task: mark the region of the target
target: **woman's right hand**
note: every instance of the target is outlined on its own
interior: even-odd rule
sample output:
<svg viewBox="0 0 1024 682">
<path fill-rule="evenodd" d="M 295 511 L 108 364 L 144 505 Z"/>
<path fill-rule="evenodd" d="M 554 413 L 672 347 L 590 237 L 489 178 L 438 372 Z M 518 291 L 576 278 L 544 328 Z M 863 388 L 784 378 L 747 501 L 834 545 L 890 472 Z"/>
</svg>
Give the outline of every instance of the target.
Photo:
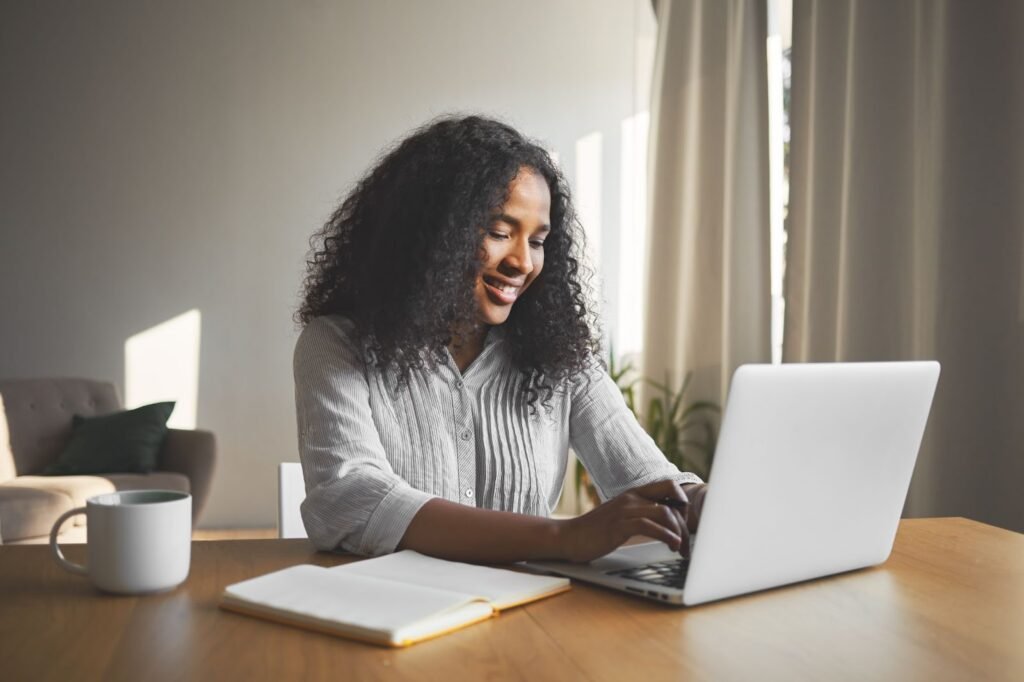
<svg viewBox="0 0 1024 682">
<path fill-rule="evenodd" d="M 675 480 L 664 480 L 635 488 L 601 504 L 586 514 L 563 522 L 560 543 L 566 559 L 575 562 L 586 562 L 607 554 L 620 546 L 632 536 L 638 535 L 664 542 L 676 552 L 683 547 L 689 550 L 689 533 L 685 521 L 685 506 L 688 500 L 680 485 Z M 666 499 L 675 505 L 665 504 Z"/>
</svg>

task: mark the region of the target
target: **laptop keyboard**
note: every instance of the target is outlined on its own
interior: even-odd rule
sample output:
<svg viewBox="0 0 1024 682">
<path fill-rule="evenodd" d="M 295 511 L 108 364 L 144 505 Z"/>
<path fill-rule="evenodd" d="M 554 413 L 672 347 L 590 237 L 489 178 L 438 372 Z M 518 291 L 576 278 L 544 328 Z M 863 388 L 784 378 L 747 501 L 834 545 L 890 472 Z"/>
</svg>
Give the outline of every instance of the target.
<svg viewBox="0 0 1024 682">
<path fill-rule="evenodd" d="M 682 557 L 678 558 L 615 571 L 610 571 L 606 574 L 654 584 L 661 586 L 682 589 L 684 585 L 687 570 L 690 562 Z"/>
</svg>

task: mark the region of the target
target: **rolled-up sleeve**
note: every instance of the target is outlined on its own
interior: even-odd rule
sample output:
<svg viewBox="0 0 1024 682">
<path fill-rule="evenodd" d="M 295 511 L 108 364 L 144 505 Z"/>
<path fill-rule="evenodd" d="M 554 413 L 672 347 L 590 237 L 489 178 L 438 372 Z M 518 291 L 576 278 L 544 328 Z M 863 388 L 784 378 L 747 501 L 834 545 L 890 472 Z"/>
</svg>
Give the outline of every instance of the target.
<svg viewBox="0 0 1024 682">
<path fill-rule="evenodd" d="M 702 479 L 693 473 L 682 472 L 665 457 L 653 440 L 641 426 L 625 401 L 619 388 L 608 374 L 598 367 L 594 367 L 574 382 L 570 413 L 570 442 L 573 449 L 584 464 L 603 499 L 610 499 L 632 488 L 661 480 L 674 479 L 682 483 L 703 483 Z"/>
<path fill-rule="evenodd" d="M 307 495 L 301 506 L 301 514 L 309 539 L 320 550 L 343 550 L 366 555 L 378 555 L 394 551 L 416 513 L 433 496 L 413 487 L 395 473 L 388 461 L 372 416 L 364 361 L 350 333 L 337 322 L 326 318 L 316 318 L 308 324 L 298 339 L 294 355 L 294 376 L 299 448 Z"/>
</svg>

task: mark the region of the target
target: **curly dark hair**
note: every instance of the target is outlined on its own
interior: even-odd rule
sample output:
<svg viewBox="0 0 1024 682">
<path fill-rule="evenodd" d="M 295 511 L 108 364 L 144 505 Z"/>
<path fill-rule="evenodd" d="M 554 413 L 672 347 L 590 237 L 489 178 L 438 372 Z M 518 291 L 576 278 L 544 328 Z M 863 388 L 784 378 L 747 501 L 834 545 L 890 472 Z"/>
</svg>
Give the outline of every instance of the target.
<svg viewBox="0 0 1024 682">
<path fill-rule="evenodd" d="M 572 375 L 586 369 L 598 356 L 596 319 L 588 305 L 590 273 L 580 258 L 582 233 L 571 202 L 569 186 L 545 149 L 503 122 L 480 116 L 445 116 L 414 131 L 381 156 L 312 238 L 302 303 L 296 315 L 302 325 L 321 315 L 340 314 L 350 318 L 378 367 L 395 366 L 405 378 L 413 368 L 437 367 L 457 325 L 476 318 L 474 283 L 481 266 L 483 236 L 507 200 L 510 184 L 523 167 L 545 178 L 551 195 L 550 233 L 544 242 L 544 266 L 537 278 L 514 305 L 505 324 L 507 349 L 514 364 L 525 376 L 526 400 L 532 411 L 538 398 L 546 407 L 553 392 Z"/>
</svg>

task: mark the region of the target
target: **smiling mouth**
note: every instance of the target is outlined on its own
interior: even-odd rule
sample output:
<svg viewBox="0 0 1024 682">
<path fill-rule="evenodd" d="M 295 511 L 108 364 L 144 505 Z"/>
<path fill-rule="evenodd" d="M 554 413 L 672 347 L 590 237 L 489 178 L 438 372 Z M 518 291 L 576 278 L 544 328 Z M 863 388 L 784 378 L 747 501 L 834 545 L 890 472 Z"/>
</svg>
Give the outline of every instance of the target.
<svg viewBox="0 0 1024 682">
<path fill-rule="evenodd" d="M 523 287 L 508 284 L 485 275 L 482 280 L 491 299 L 500 304 L 509 305 L 515 302 Z"/>
</svg>

